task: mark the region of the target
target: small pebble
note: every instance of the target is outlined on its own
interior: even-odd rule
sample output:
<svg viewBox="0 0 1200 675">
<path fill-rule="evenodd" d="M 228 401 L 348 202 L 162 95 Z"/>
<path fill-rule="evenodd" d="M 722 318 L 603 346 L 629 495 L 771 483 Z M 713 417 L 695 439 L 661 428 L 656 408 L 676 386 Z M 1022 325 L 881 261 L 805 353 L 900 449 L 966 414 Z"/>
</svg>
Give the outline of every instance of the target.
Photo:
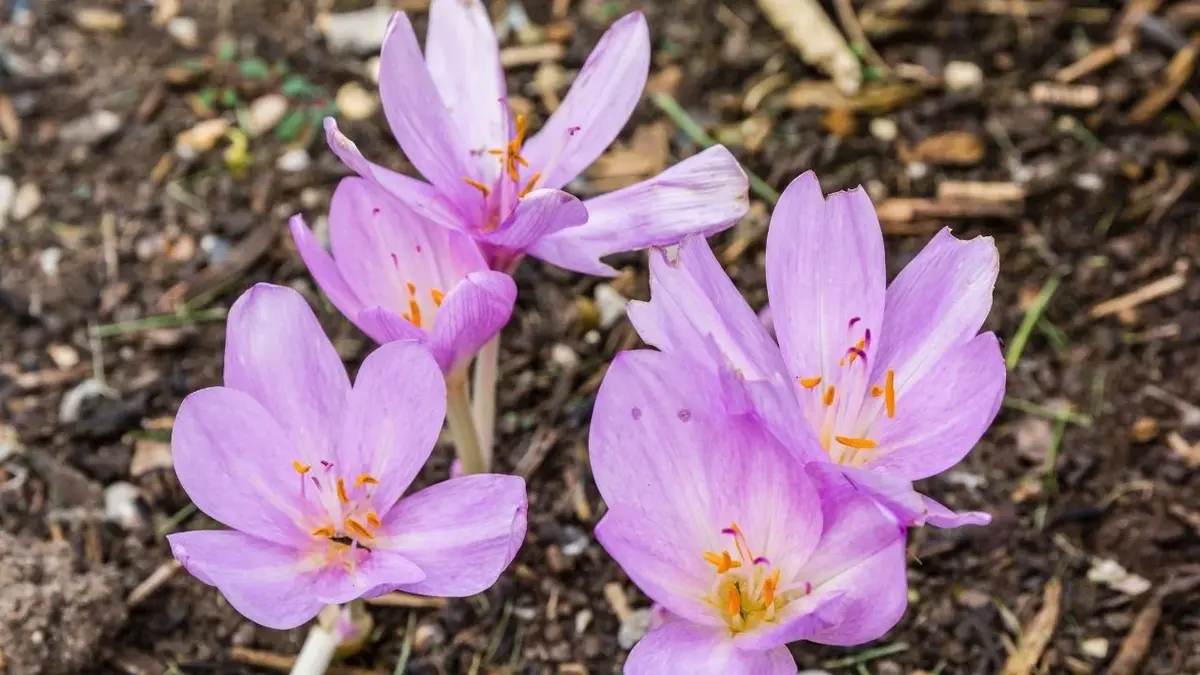
<svg viewBox="0 0 1200 675">
<path fill-rule="evenodd" d="M 177 43 L 186 48 L 195 48 L 198 44 L 198 31 L 197 22 L 193 19 L 189 17 L 176 17 L 169 21 L 166 28 L 168 33 Z"/>
<path fill-rule="evenodd" d="M 438 623 L 431 621 L 423 621 L 416 626 L 413 643 L 416 653 L 422 653 L 445 642 L 445 632 Z"/>
<path fill-rule="evenodd" d="M 1159 433 L 1159 426 L 1158 422 L 1154 417 L 1144 416 L 1136 420 L 1132 427 L 1131 432 L 1132 440 L 1136 443 L 1145 443 L 1150 441 L 1157 437 Z"/>
<path fill-rule="evenodd" d="M 640 640 L 645 636 L 649 629 L 651 614 L 650 609 L 644 608 L 632 611 L 620 625 L 617 637 L 618 643 L 622 649 L 629 650 Z"/>
<path fill-rule="evenodd" d="M 379 99 L 377 95 L 369 92 L 356 82 L 349 82 L 339 88 L 336 97 L 337 107 L 344 117 L 351 120 L 366 120 L 375 114 L 379 107 Z"/>
<path fill-rule="evenodd" d="M 39 257 L 39 265 L 44 275 L 49 278 L 56 278 L 58 274 L 58 266 L 63 256 L 63 252 L 60 248 L 52 247 L 42 251 Z"/>
<path fill-rule="evenodd" d="M 109 137 L 121 127 L 121 118 L 115 113 L 105 110 L 97 110 L 83 117 L 73 120 L 62 127 L 59 133 L 59 138 L 66 143 L 88 145 L 96 143 Z"/>
<path fill-rule="evenodd" d="M 152 24 L 159 27 L 165 26 L 180 13 L 180 0 L 156 0 L 154 3 L 154 10 L 152 16 Z"/>
<path fill-rule="evenodd" d="M 113 32 L 121 30 L 125 24 L 124 15 L 114 10 L 95 7 L 85 7 L 77 10 L 74 15 L 74 22 L 82 29 L 95 32 Z"/>
<path fill-rule="evenodd" d="M 68 345 L 55 343 L 51 344 L 47 347 L 47 352 L 52 360 L 59 369 L 68 369 L 80 364 L 80 357 L 78 351 Z"/>
<path fill-rule="evenodd" d="M 570 557 L 576 557 L 582 554 L 587 548 L 590 542 L 590 539 L 586 532 L 579 528 L 572 526 L 566 526 L 563 532 L 564 543 L 562 545 L 562 551 L 565 556 Z"/>
<path fill-rule="evenodd" d="M 367 60 L 364 65 L 364 71 L 367 77 L 372 83 L 377 85 L 379 81 L 380 67 L 380 58 L 376 56 Z"/>
<path fill-rule="evenodd" d="M 1086 191 L 1096 193 L 1104 189 L 1105 185 L 1103 178 L 1096 174 L 1088 172 L 1086 173 L 1077 174 L 1074 179 L 1075 186 Z"/>
<path fill-rule="evenodd" d="M 577 635 L 582 635 L 588 628 L 594 616 L 593 612 L 588 609 L 582 609 L 574 618 L 574 627 Z"/>
<path fill-rule="evenodd" d="M 869 124 L 869 131 L 874 137 L 883 142 L 891 142 L 895 140 L 898 135 L 898 125 L 892 118 L 886 117 L 879 117 L 871 120 Z"/>
<path fill-rule="evenodd" d="M 129 482 L 115 482 L 104 490 L 105 519 L 110 522 L 114 522 L 124 529 L 130 531 L 140 529 L 145 525 L 146 521 L 139 506 L 140 490 Z"/>
<path fill-rule="evenodd" d="M 1151 588 L 1151 583 L 1139 575 L 1129 572 L 1115 560 L 1109 559 L 1096 559 L 1087 574 L 1088 581 L 1105 585 L 1112 589 L 1130 596 L 1135 596 L 1143 594 Z"/>
<path fill-rule="evenodd" d="M 599 315 L 599 326 L 605 329 L 609 328 L 625 315 L 627 299 L 618 292 L 609 284 L 601 284 L 595 287 L 594 298 Z"/>
<path fill-rule="evenodd" d="M 906 171 L 909 177 L 914 180 L 919 180 L 925 178 L 929 173 L 929 166 L 922 162 L 909 162 L 906 166 Z"/>
<path fill-rule="evenodd" d="M 303 171 L 309 167 L 311 161 L 307 151 L 302 148 L 298 148 L 287 151 L 279 157 L 276 163 L 276 168 L 282 171 L 290 173 L 297 173 Z"/>
<path fill-rule="evenodd" d="M 1097 659 L 1103 659 L 1107 657 L 1109 649 L 1109 643 L 1107 639 L 1101 638 L 1092 638 L 1083 641 L 1080 645 L 1080 652 L 1087 657 Z"/>
<path fill-rule="evenodd" d="M 578 367 L 580 360 L 577 354 L 570 346 L 562 343 L 557 343 L 552 347 L 550 356 L 552 362 L 568 370 Z"/>
<path fill-rule="evenodd" d="M 177 155 L 183 159 L 193 159 L 214 147 L 217 142 L 225 133 L 229 126 L 229 122 L 221 117 L 203 121 L 178 135 L 175 141 L 175 150 Z"/>
<path fill-rule="evenodd" d="M 30 182 L 21 185 L 16 194 L 11 207 L 11 219 L 15 222 L 19 222 L 34 214 L 42 202 L 42 194 L 37 184 Z"/>
<path fill-rule="evenodd" d="M 361 10 L 339 13 L 322 13 L 317 16 L 315 24 L 317 29 L 324 37 L 329 51 L 336 53 L 367 54 L 380 50 L 393 11 L 387 7 L 380 6 Z"/>
<path fill-rule="evenodd" d="M 288 109 L 288 99 L 281 94 L 268 94 L 253 101 L 248 108 L 247 124 L 246 133 L 251 137 L 258 137 L 274 128 L 286 114 Z"/>
<path fill-rule="evenodd" d="M 952 61 L 946 64 L 943 74 L 946 88 L 952 91 L 963 91 L 976 88 L 982 84 L 984 75 L 982 70 L 976 63 L 963 61 Z"/>
</svg>

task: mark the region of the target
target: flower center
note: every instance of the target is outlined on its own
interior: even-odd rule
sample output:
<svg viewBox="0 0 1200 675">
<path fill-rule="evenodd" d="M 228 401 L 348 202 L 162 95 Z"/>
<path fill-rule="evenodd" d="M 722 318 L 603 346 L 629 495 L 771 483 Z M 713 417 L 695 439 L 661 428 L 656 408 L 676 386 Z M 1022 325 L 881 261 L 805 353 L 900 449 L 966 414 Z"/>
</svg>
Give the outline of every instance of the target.
<svg viewBox="0 0 1200 675">
<path fill-rule="evenodd" d="M 432 328 L 434 319 L 444 300 L 446 294 L 438 288 L 429 288 L 428 297 L 432 304 L 432 309 L 427 305 L 424 314 L 422 309 L 423 295 L 419 293 L 416 284 L 409 280 L 405 284 L 408 295 L 408 310 L 402 313 L 401 317 L 418 328 L 423 328 L 423 317 L 427 320 L 425 324 Z"/>
<path fill-rule="evenodd" d="M 321 509 L 320 514 L 301 525 L 317 543 L 324 545 L 327 562 L 340 562 L 351 570 L 371 548 L 378 529 L 382 524 L 379 514 L 372 506 L 372 497 L 379 480 L 370 474 L 359 474 L 351 482 L 336 472 L 333 463 L 322 460 L 316 471 L 312 465 L 293 460 L 292 467 L 300 477 L 301 498 L 307 499 L 310 482 Z"/>
<path fill-rule="evenodd" d="M 704 554 L 705 561 L 714 566 L 716 577 L 708 602 L 718 611 L 733 633 L 744 632 L 776 619 L 781 609 L 791 601 L 811 591 L 810 585 L 806 584 L 804 589 L 780 589 L 781 573 L 766 557 L 754 555 L 740 527 L 735 522 L 720 532 L 732 540 L 736 556 L 727 549 L 717 552 L 709 551 Z"/>
<path fill-rule="evenodd" d="M 855 317 L 849 321 L 848 331 L 851 344 L 838 361 L 838 370 L 829 377 L 816 376 L 798 378 L 797 383 L 810 393 L 806 408 L 824 448 L 835 463 L 852 466 L 863 465 L 882 454 L 877 441 L 867 435 L 880 410 L 877 406 L 868 406 L 868 414 L 863 415 L 866 398 L 883 399 L 883 410 L 889 419 L 896 416 L 895 369 L 888 369 L 882 381 L 868 386 L 870 371 L 868 360 L 872 338 L 870 329 L 865 329 L 858 339 L 854 340 L 856 324 L 862 319 Z"/>
</svg>

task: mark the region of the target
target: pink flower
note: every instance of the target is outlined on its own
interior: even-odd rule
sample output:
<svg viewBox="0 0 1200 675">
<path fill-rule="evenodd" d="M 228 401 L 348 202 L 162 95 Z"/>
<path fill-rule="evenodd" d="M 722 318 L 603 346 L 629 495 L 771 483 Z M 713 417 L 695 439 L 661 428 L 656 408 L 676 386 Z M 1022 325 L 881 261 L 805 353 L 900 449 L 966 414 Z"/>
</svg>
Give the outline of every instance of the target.
<svg viewBox="0 0 1200 675">
<path fill-rule="evenodd" d="M 944 229 L 887 287 L 882 233 L 870 200 L 861 189 L 825 196 L 811 171 L 791 182 L 775 210 L 767 240 L 767 284 L 777 345 L 736 289 L 702 239 L 685 240 L 673 261 L 661 253 L 651 257 L 651 302 L 630 304 L 629 316 L 644 340 L 662 350 L 697 361 L 725 374 L 733 405 L 752 408 L 802 461 L 816 463 L 812 470 L 833 472 L 876 497 L 906 523 L 948 527 L 989 522 L 987 513 L 958 514 L 914 491 L 911 482 L 940 473 L 958 463 L 977 442 L 998 412 L 1004 391 L 1005 370 L 997 339 L 992 333 L 977 334 L 990 309 L 999 258 L 990 237 L 961 242 Z"/>
<path fill-rule="evenodd" d="M 609 509 L 595 530 L 598 539 L 640 589 L 667 611 L 665 617 L 632 651 L 624 667 L 627 675 L 686 673 L 690 675 L 791 675 L 797 668 L 785 645 L 798 639 L 833 645 L 855 645 L 878 638 L 899 620 L 907 604 L 904 527 L 844 481 L 814 480 L 755 418 L 726 410 L 721 385 L 712 372 L 668 354 L 635 350 L 616 357 L 598 393 L 590 429 L 589 452 L 597 486 Z"/>
<path fill-rule="evenodd" d="M 233 529 L 184 532 L 168 536 L 175 557 L 198 579 L 219 589 L 234 608 L 258 624 L 281 629 L 295 627 L 314 617 L 322 607 L 397 589 L 424 595 L 467 596 L 489 588 L 512 560 L 525 534 L 527 505 L 524 481 L 514 476 L 485 474 L 457 478 L 402 497 L 429 455 L 442 427 L 446 401 L 444 378 L 426 348 L 410 341 L 383 345 L 364 360 L 353 387 L 340 360 L 305 301 L 290 289 L 260 283 L 237 300 L 228 317 L 224 386 L 193 392 L 180 407 L 171 441 L 176 472 L 188 495 L 205 514 Z"/>
<path fill-rule="evenodd" d="M 334 193 L 329 216 L 329 228 L 333 257 L 324 251 L 298 215 L 292 218 L 291 229 L 297 248 L 318 284 L 338 309 L 375 341 L 416 340 L 428 343 L 444 373 L 464 368 L 481 346 L 499 332 L 510 318 L 517 291 L 514 281 L 505 273 L 490 271 L 474 242 L 467 235 L 432 224 L 371 182 L 360 178 L 345 178 Z"/>
<path fill-rule="evenodd" d="M 408 158 L 427 182 L 404 176 L 367 161 L 329 118 L 325 124 L 329 146 L 353 171 L 372 180 L 435 223 L 469 234 L 479 243 L 493 269 L 510 271 L 525 253 L 577 272 L 606 275 L 616 272 L 598 259 L 608 254 L 674 243 L 687 234 L 719 232 L 737 222 L 748 211 L 747 179 L 731 153 L 718 146 L 695 155 L 647 181 L 583 202 L 560 190 L 599 157 L 625 125 L 641 97 L 648 74 L 650 55 L 649 33 L 644 17 L 636 12 L 617 21 L 597 44 L 561 105 L 537 134 L 530 135 L 526 119 L 510 115 L 496 37 L 480 0 L 432 0 L 424 59 L 407 15 L 394 15 L 381 52 L 380 91 L 384 110 L 393 133 Z"/>
</svg>

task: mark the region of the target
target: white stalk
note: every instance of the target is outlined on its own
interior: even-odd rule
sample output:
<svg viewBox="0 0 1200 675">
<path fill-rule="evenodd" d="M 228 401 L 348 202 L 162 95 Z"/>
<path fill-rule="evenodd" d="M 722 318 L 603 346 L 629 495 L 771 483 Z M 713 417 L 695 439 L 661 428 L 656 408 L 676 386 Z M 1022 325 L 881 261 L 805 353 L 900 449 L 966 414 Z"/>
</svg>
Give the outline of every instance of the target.
<svg viewBox="0 0 1200 675">
<path fill-rule="evenodd" d="M 463 474 L 483 473 L 487 471 L 488 464 L 481 450 L 480 441 L 472 415 L 471 404 L 466 382 L 465 373 L 452 373 L 447 379 L 447 422 L 456 447 L 458 457 Z"/>
<path fill-rule="evenodd" d="M 300 652 L 291 670 L 291 675 L 323 675 L 328 667 L 342 638 L 331 621 L 326 625 L 325 617 L 331 614 L 336 616 L 336 612 L 327 612 L 323 611 L 317 622 L 312 625 Z"/>
<path fill-rule="evenodd" d="M 473 383 L 473 417 L 478 436 L 484 470 L 489 470 L 492 464 L 496 410 L 496 392 L 500 339 L 499 334 L 485 344 L 478 353 L 474 364 Z"/>
</svg>

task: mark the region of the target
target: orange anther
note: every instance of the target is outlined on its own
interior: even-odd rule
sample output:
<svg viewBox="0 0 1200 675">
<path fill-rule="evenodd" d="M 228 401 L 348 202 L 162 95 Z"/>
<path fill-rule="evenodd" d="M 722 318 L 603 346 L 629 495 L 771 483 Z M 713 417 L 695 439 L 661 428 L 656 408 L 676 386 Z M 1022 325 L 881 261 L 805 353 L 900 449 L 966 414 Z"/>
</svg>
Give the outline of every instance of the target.
<svg viewBox="0 0 1200 675">
<path fill-rule="evenodd" d="M 336 533 L 335 529 L 329 525 L 325 525 L 312 530 L 310 534 L 315 537 L 330 538 L 334 537 Z"/>
<path fill-rule="evenodd" d="M 415 326 L 419 328 L 421 327 L 421 310 L 415 298 L 409 300 L 409 312 L 405 317 Z"/>
<path fill-rule="evenodd" d="M 433 301 L 436 307 L 440 307 L 445 297 L 445 293 L 440 290 L 436 289 L 431 289 L 430 294 Z"/>
<path fill-rule="evenodd" d="M 526 196 L 535 189 L 537 183 L 541 177 L 541 172 L 535 172 L 531 177 L 530 181 L 526 185 L 518 194 L 518 199 L 524 198 Z"/>
<path fill-rule="evenodd" d="M 311 470 L 311 465 L 302 463 L 297 460 L 293 460 L 292 465 L 293 469 L 298 473 L 302 475 L 306 474 L 307 472 Z"/>
<path fill-rule="evenodd" d="M 703 555 L 705 560 L 716 567 L 716 574 L 723 574 L 729 570 L 739 568 L 743 564 L 739 561 L 733 560 L 728 551 L 726 550 L 719 554 L 711 552 L 707 552 Z"/>
<path fill-rule="evenodd" d="M 885 383 L 885 405 L 888 418 L 894 418 L 896 413 L 895 376 L 894 369 L 889 369 L 886 376 Z"/>
<path fill-rule="evenodd" d="M 417 288 L 414 283 L 410 282 L 406 282 L 406 287 L 408 291 L 411 296 L 415 296 Z"/>
<path fill-rule="evenodd" d="M 877 442 L 871 439 L 863 437 L 855 437 L 835 436 L 835 440 L 839 443 L 848 447 L 856 449 L 873 449 L 877 447 Z"/>
<path fill-rule="evenodd" d="M 378 529 L 381 525 L 381 521 L 377 513 L 373 510 L 367 512 L 365 516 L 369 525 Z"/>
<path fill-rule="evenodd" d="M 877 398 L 883 395 L 884 391 L 882 388 L 877 385 L 873 385 L 870 390 L 870 395 L 875 398 Z"/>
<path fill-rule="evenodd" d="M 347 492 L 344 478 L 339 477 L 336 482 L 336 490 L 338 498 L 343 504 L 349 503 L 349 498 Z"/>
<path fill-rule="evenodd" d="M 773 605 L 780 577 L 780 570 L 776 569 L 763 581 L 763 603 L 768 606 Z"/>
<path fill-rule="evenodd" d="M 822 378 L 819 376 L 815 377 L 803 378 L 798 379 L 798 383 L 803 387 L 807 389 L 813 389 L 821 384 Z"/>
<path fill-rule="evenodd" d="M 469 185 L 480 191 L 485 199 L 490 196 L 491 190 L 489 187 L 482 183 L 469 177 L 462 177 L 464 182 Z"/>
<path fill-rule="evenodd" d="M 365 485 L 375 485 L 379 484 L 379 480 L 369 474 L 363 473 L 358 476 L 355 481 L 355 488 L 361 488 Z"/>
<path fill-rule="evenodd" d="M 741 606 L 741 598 L 740 593 L 736 585 L 731 585 L 726 592 L 726 600 L 725 613 L 732 617 L 740 614 Z"/>
<path fill-rule="evenodd" d="M 835 397 L 835 386 L 829 386 L 826 390 L 824 396 L 823 401 L 826 406 L 830 406 L 833 404 Z"/>
<path fill-rule="evenodd" d="M 373 537 L 371 531 L 352 518 L 348 517 L 344 520 L 347 530 L 364 538 L 369 538 Z"/>
</svg>

